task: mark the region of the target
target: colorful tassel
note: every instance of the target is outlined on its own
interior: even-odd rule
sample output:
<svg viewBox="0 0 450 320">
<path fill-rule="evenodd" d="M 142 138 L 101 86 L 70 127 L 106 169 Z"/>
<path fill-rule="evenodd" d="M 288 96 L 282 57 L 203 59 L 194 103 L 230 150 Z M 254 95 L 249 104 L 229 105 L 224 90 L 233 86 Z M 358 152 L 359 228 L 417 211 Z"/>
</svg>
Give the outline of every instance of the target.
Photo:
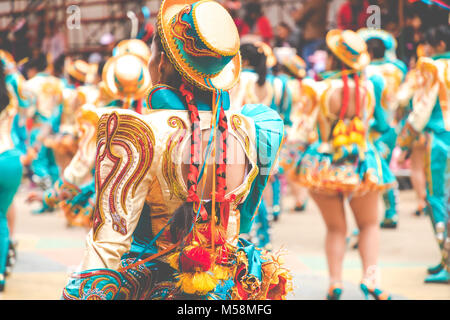
<svg viewBox="0 0 450 320">
<path fill-rule="evenodd" d="M 193 273 L 183 273 L 178 275 L 177 278 L 178 279 L 177 286 L 184 292 L 188 294 L 193 294 L 204 295 L 214 290 L 218 283 L 218 280 L 211 274 L 207 272 L 195 272 Z"/>
<path fill-rule="evenodd" d="M 212 260 L 211 255 L 208 250 L 202 247 L 197 244 L 193 244 L 195 245 L 187 246 L 181 253 L 179 261 L 182 272 L 191 272 L 202 271 L 204 272 L 210 270 L 212 264 Z"/>
<path fill-rule="evenodd" d="M 167 261 L 172 268 L 176 270 L 179 270 L 179 263 L 180 253 L 178 252 L 172 254 L 167 257 Z"/>
<path fill-rule="evenodd" d="M 343 120 L 339 120 L 333 130 L 333 145 L 335 148 L 349 144 L 348 143 L 348 136 L 347 134 L 348 130 Z"/>
<path fill-rule="evenodd" d="M 219 265 L 215 265 L 213 269 L 213 272 L 216 279 L 221 280 L 227 280 L 232 278 L 233 276 L 233 268 L 231 267 L 227 267 Z"/>
</svg>

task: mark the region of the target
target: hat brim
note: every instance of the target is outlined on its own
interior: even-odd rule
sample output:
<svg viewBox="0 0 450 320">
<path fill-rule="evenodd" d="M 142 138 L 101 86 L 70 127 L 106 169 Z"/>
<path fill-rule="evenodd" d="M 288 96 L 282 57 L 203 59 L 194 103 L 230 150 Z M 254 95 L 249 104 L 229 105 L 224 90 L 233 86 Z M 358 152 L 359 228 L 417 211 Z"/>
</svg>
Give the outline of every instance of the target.
<svg viewBox="0 0 450 320">
<path fill-rule="evenodd" d="M 179 53 L 174 41 L 173 37 L 170 36 L 171 24 L 173 17 L 181 11 L 186 6 L 196 2 L 199 0 L 164 0 L 161 5 L 158 17 L 158 27 L 162 43 L 170 60 L 179 73 L 188 81 L 201 89 L 209 91 L 214 91 L 214 89 L 229 90 L 236 84 L 239 78 L 241 70 L 241 58 L 239 51 L 228 64 L 224 68 L 224 69 L 215 76 L 207 78 L 201 75 L 187 63 L 184 60 Z"/>
<path fill-rule="evenodd" d="M 335 29 L 336 30 L 331 30 L 327 33 L 326 40 L 327 45 L 334 54 L 344 63 L 351 68 L 355 70 L 359 71 L 365 68 L 370 62 L 370 56 L 367 51 L 361 53 L 357 61 L 353 61 L 345 56 L 338 48 L 338 42 L 341 35 L 343 31 Z"/>
<path fill-rule="evenodd" d="M 86 81 L 86 77 L 87 75 L 80 72 L 79 70 L 75 69 L 74 65 L 72 62 L 67 68 L 67 73 L 71 76 L 77 80 L 81 82 L 85 82 Z"/>
<path fill-rule="evenodd" d="M 392 59 L 397 59 L 396 50 L 398 45 L 397 41 L 393 35 L 388 32 L 384 30 L 376 29 L 362 28 L 357 31 L 358 35 L 360 35 L 366 43 L 369 39 L 378 39 L 382 41 L 386 49 L 385 57 Z"/>
<path fill-rule="evenodd" d="M 105 84 L 105 88 L 108 94 L 115 98 L 125 99 L 126 98 L 140 99 L 144 97 L 150 88 L 152 84 L 150 74 L 146 67 L 142 62 L 143 70 L 143 76 L 144 80 L 141 86 L 137 91 L 130 94 L 126 94 L 122 92 L 117 86 L 115 82 L 114 71 L 114 67 L 118 60 L 121 56 L 109 58 L 106 63 L 103 70 L 102 79 Z"/>
<path fill-rule="evenodd" d="M 395 50 L 397 47 L 397 40 L 388 32 L 384 30 L 379 29 L 375 29 L 363 28 L 357 31 L 358 35 L 360 35 L 366 43 L 369 39 L 378 39 L 382 40 L 386 48 L 386 50 Z"/>
<path fill-rule="evenodd" d="M 144 60 L 147 64 L 149 60 L 151 55 L 151 53 L 150 49 L 142 40 L 136 39 L 126 39 L 119 42 L 116 46 L 117 51 L 116 54 L 117 56 L 128 53 L 133 54 Z M 134 42 L 138 43 L 136 44 L 143 47 L 143 51 L 145 50 L 146 52 L 139 53 L 135 52 L 129 51 L 129 44 L 133 44 Z M 144 57 L 142 54 L 145 54 L 145 59 Z"/>
</svg>

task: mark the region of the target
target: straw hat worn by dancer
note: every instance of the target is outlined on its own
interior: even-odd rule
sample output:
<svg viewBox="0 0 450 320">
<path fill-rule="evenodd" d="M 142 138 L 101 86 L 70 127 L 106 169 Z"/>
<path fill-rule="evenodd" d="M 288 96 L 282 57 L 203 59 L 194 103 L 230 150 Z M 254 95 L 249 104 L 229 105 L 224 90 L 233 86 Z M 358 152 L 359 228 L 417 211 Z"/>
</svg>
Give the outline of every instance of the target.
<svg viewBox="0 0 450 320">
<path fill-rule="evenodd" d="M 76 130 L 79 134 L 77 152 L 57 182 L 40 197 L 45 207 L 52 208 L 61 207 L 70 226 L 80 226 L 88 228 L 92 227 L 92 217 L 96 199 L 94 175 L 96 150 L 97 127 L 100 117 L 112 109 L 118 108 L 119 103 L 102 105 L 87 103 L 78 110 L 76 118 Z M 105 81 L 111 102 L 122 102 L 122 106 L 128 102 L 124 99 L 141 99 L 151 86 L 150 75 L 147 68 L 147 62 L 135 55 L 124 53 L 110 59 L 104 69 Z"/>
<path fill-rule="evenodd" d="M 267 107 L 248 104 L 239 111 L 230 111 L 228 91 L 236 82 L 240 72 L 239 36 L 232 19 L 223 7 L 214 1 L 181 1 L 169 0 L 162 3 L 158 18 L 158 31 L 152 44 L 152 57 L 149 64 L 152 80 L 159 83 L 150 90 L 147 102 L 150 111 L 148 115 L 140 115 L 130 110 L 117 110 L 101 117 L 98 127 L 98 155 L 96 161 L 96 189 L 97 197 L 93 227 L 87 238 L 87 248 L 79 271 L 71 277 L 63 293 L 64 299 L 175 299 L 179 298 L 242 299 L 283 299 L 290 286 L 290 273 L 279 265 L 276 257 L 260 250 L 244 240 L 239 240 L 239 233 L 248 231 L 283 136 L 283 121 Z M 203 162 L 202 148 L 209 160 Z"/>
<path fill-rule="evenodd" d="M 448 247 L 445 247 L 445 240 L 448 234 L 447 224 L 449 215 L 449 208 L 450 178 L 448 174 L 450 166 L 450 88 L 449 84 L 450 64 L 450 26 L 441 26 L 429 30 L 425 35 L 427 50 L 432 53 L 432 57 L 421 57 L 416 66 L 416 74 L 417 88 L 413 96 L 412 109 L 398 138 L 400 147 L 407 154 L 419 134 L 424 134 L 426 139 L 425 152 L 426 193 L 427 212 L 430 218 L 442 258 L 438 266 L 427 269 L 430 274 L 425 280 L 426 283 L 450 283 L 450 268 L 447 263 Z"/>
<path fill-rule="evenodd" d="M 362 29 L 357 32 L 367 43 L 371 57 L 371 62 L 366 69 L 366 76 L 370 78 L 374 73 L 382 76 L 384 84 L 381 99 L 381 108 L 375 111 L 381 117 L 385 118 L 385 122 L 378 121 L 376 126 L 371 126 L 370 134 L 375 146 L 388 166 L 391 161 L 393 151 L 396 145 L 397 135 L 397 124 L 396 113 L 399 103 L 397 98 L 397 94 L 401 84 L 405 79 L 407 68 L 403 62 L 396 58 L 395 50 L 397 46 L 395 38 L 389 33 L 383 30 L 371 29 Z M 398 214 L 397 210 L 398 198 L 398 187 L 387 190 L 383 195 L 383 199 L 385 207 L 385 213 L 383 221 L 381 223 L 381 228 L 396 228 L 398 221 Z"/>
<path fill-rule="evenodd" d="M 360 231 L 360 248 L 363 265 L 363 277 L 361 288 L 366 297 L 370 294 L 377 299 L 386 299 L 390 297 L 378 288 L 377 265 L 378 228 L 377 212 L 378 192 L 391 187 L 396 183 L 395 178 L 386 166 L 376 149 L 370 141 L 368 135 L 370 121 L 380 121 L 374 113 L 376 105 L 380 103 L 380 81 L 369 81 L 362 77 L 361 72 L 370 60 L 364 40 L 351 30 L 331 30 L 327 35 L 327 43 L 330 53 L 328 60 L 328 72 L 322 76 L 324 80 L 314 84 L 313 91 L 315 106 L 318 110 L 316 124 L 319 134 L 318 141 L 308 146 L 299 161 L 293 179 L 310 190 L 311 195 L 317 204 L 328 226 L 326 244 L 329 263 L 330 283 L 329 299 L 339 299 L 342 289 L 342 262 L 345 251 L 345 215 L 343 199 L 348 197 Z"/>
</svg>

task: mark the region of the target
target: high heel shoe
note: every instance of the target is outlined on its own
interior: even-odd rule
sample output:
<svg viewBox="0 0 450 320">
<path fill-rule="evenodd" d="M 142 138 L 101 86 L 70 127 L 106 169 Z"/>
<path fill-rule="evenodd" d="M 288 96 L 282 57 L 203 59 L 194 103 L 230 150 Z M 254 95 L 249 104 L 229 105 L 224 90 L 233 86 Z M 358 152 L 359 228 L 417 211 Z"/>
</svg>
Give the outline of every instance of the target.
<svg viewBox="0 0 450 320">
<path fill-rule="evenodd" d="M 340 283 L 332 285 L 329 289 L 329 291 L 326 298 L 328 299 L 326 300 L 340 300 L 340 297 L 342 293 L 342 286 Z"/>
<path fill-rule="evenodd" d="M 427 273 L 430 274 L 430 275 L 439 273 L 444 267 L 444 265 L 441 261 L 438 265 L 430 267 L 427 269 Z"/>
<path fill-rule="evenodd" d="M 369 300 L 369 295 L 370 295 L 376 300 L 390 300 L 392 299 L 391 295 L 384 291 L 378 288 L 371 288 L 369 289 L 366 284 L 362 283 L 361 282 L 360 287 L 364 295 L 366 300 Z"/>
<path fill-rule="evenodd" d="M 450 272 L 447 271 L 445 267 L 443 267 L 439 272 L 430 275 L 425 278 L 425 283 L 435 283 L 446 284 L 450 284 Z"/>
</svg>

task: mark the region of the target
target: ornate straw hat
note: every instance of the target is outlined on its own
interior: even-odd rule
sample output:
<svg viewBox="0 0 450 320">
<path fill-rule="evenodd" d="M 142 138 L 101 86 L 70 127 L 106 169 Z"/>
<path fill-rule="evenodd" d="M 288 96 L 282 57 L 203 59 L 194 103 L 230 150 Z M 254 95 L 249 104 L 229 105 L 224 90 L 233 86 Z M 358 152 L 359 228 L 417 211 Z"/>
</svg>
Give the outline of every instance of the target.
<svg viewBox="0 0 450 320">
<path fill-rule="evenodd" d="M 284 47 L 278 47 L 273 49 L 274 54 L 278 62 L 285 67 L 294 75 L 299 78 L 302 78 L 306 76 L 306 64 L 304 60 L 296 54 L 296 50 L 294 48 Z"/>
<path fill-rule="evenodd" d="M 86 82 L 86 78 L 88 74 L 90 71 L 91 66 L 85 61 L 81 60 L 77 60 L 72 63 L 68 64 L 67 70 L 68 74 L 79 81 L 84 82 L 82 83 Z"/>
<path fill-rule="evenodd" d="M 230 90 L 238 80 L 241 68 L 241 60 L 239 51 L 240 43 L 238 31 L 232 18 L 225 8 L 215 1 L 209 0 L 194 1 L 190 0 L 163 0 L 158 16 L 158 28 L 162 43 L 169 58 L 175 67 L 185 79 L 202 89 L 211 91 L 215 89 Z"/>
<path fill-rule="evenodd" d="M 121 55 L 125 53 L 130 53 L 136 55 L 142 59 L 147 64 L 150 58 L 151 54 L 150 48 L 148 46 L 144 41 L 137 39 L 127 39 L 119 42 L 113 51 L 113 56 L 117 56 Z"/>
<path fill-rule="evenodd" d="M 258 48 L 258 52 L 260 49 L 265 55 L 267 59 L 267 60 L 266 64 L 268 68 L 272 68 L 273 67 L 277 64 L 277 60 L 275 56 L 271 47 L 265 43 L 261 41 L 258 41 L 253 44 Z"/>
<path fill-rule="evenodd" d="M 331 30 L 327 33 L 326 40 L 327 45 L 336 56 L 349 67 L 355 70 L 361 70 L 365 67 L 370 63 L 370 57 L 367 51 L 367 46 L 364 40 L 355 32 L 351 30 L 339 30 L 335 29 Z"/>
<path fill-rule="evenodd" d="M 392 34 L 384 30 L 378 29 L 374 29 L 364 28 L 357 31 L 358 35 L 360 35 L 366 43 L 369 39 L 378 39 L 382 41 L 386 49 L 385 57 L 389 58 L 396 59 L 396 53 L 395 53 L 397 46 L 397 42 L 395 38 L 394 38 Z"/>
<path fill-rule="evenodd" d="M 107 92 L 118 98 L 130 98 L 139 99 L 143 97 L 151 86 L 151 78 L 146 64 L 138 56 L 127 53 L 120 56 L 112 57 L 106 62 L 102 75 L 103 81 L 108 89 Z"/>
</svg>

